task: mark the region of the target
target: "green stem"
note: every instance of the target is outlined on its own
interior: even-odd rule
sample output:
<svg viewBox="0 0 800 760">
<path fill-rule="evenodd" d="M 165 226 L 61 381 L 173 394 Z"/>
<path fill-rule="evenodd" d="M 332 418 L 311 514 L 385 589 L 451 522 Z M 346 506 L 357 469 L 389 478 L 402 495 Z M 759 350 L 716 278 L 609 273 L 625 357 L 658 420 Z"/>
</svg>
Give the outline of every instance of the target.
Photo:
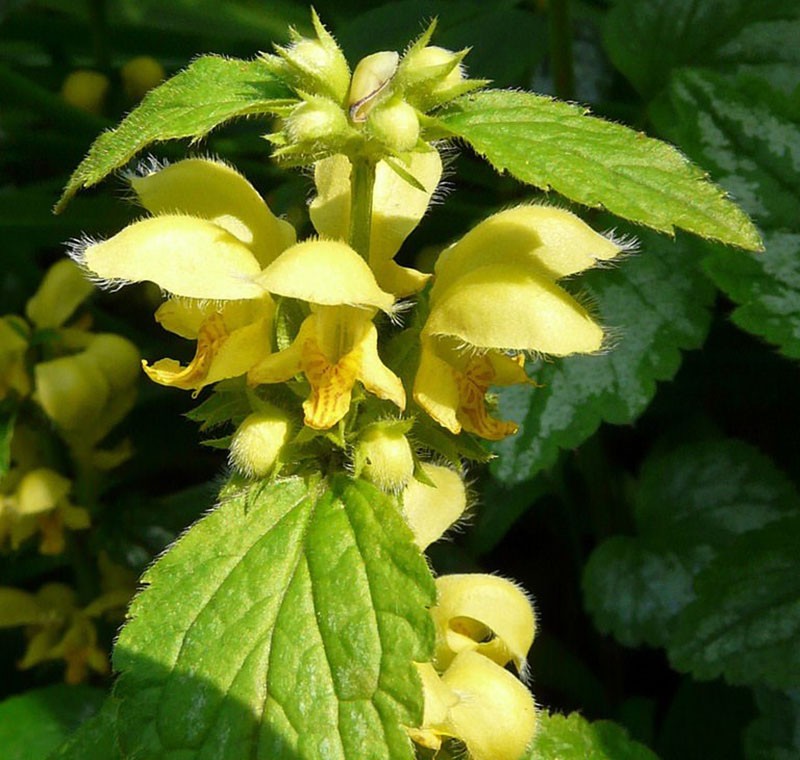
<svg viewBox="0 0 800 760">
<path fill-rule="evenodd" d="M 351 205 L 349 238 L 350 246 L 366 260 L 368 260 L 370 242 L 373 196 L 375 178 L 376 164 L 372 159 L 360 157 L 351 160 Z"/>
<path fill-rule="evenodd" d="M 572 51 L 572 30 L 569 0 L 550 0 L 549 7 L 549 43 L 552 72 L 556 96 L 568 101 L 574 97 L 574 75 Z"/>
</svg>

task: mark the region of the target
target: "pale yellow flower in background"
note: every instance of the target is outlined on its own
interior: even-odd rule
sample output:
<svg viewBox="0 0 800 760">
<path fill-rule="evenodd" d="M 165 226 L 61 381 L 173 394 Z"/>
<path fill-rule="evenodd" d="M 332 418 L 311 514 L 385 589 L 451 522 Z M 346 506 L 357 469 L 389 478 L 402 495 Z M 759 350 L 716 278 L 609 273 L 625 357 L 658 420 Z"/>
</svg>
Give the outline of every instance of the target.
<svg viewBox="0 0 800 760">
<path fill-rule="evenodd" d="M 562 209 L 524 205 L 491 216 L 442 253 L 435 269 L 435 278 L 430 299 L 430 314 L 421 332 L 422 352 L 414 386 L 414 399 L 432 418 L 455 434 L 463 429 L 494 441 L 516 432 L 516 424 L 493 419 L 486 410 L 485 395 L 489 387 L 529 382 L 523 367 L 525 352 L 558 356 L 599 351 L 603 342 L 603 330 L 574 298 L 557 285 L 555 281 L 617 256 L 625 247 L 597 233 L 576 216 Z"/>
<path fill-rule="evenodd" d="M 14 467 L 8 472 L 2 482 L 4 494 L 0 495 L 0 546 L 8 539 L 12 549 L 17 549 L 25 540 L 39 533 L 40 537 L 39 551 L 43 554 L 51 555 L 63 553 L 65 546 L 64 529 L 79 530 L 89 527 L 90 519 L 88 511 L 71 503 L 68 498 L 73 485 L 70 480 L 46 467 L 40 467 L 26 472 Z"/>
</svg>

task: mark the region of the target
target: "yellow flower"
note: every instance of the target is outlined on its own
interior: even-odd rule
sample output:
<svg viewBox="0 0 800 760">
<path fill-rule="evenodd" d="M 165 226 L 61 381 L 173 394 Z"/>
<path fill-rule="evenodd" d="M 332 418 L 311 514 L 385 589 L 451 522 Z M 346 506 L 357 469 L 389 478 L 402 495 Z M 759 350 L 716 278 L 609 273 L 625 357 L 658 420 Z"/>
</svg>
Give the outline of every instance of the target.
<svg viewBox="0 0 800 760">
<path fill-rule="evenodd" d="M 377 331 L 372 320 L 378 309 L 391 313 L 394 297 L 380 289 L 368 265 L 356 252 L 342 242 L 321 240 L 300 243 L 287 250 L 261 274 L 258 281 L 271 293 L 308 302 L 312 313 L 303 321 L 295 338 L 288 348 L 266 357 L 248 372 L 248 382 L 253 385 L 284 382 L 303 372 L 311 388 L 310 396 L 303 404 L 306 425 L 315 429 L 328 429 L 341 420 L 348 411 L 355 382 L 360 381 L 366 390 L 405 409 L 405 394 L 401 381 L 381 361 L 377 351 Z"/>
<path fill-rule="evenodd" d="M 384 161 L 379 162 L 376 169 L 370 237 L 369 264 L 380 287 L 400 298 L 416 293 L 424 286 L 429 276 L 412 269 L 402 267 L 393 260 L 403 242 L 424 216 L 442 174 L 442 163 L 437 151 L 406 153 L 404 162 L 396 158 L 396 165 L 413 177 L 425 190 L 415 187 L 402 177 Z M 315 227 L 321 236 L 332 239 L 347 240 L 350 214 L 350 164 L 346 157 L 337 154 L 315 164 L 315 181 L 318 193 L 310 207 L 310 215 Z"/>
<path fill-rule="evenodd" d="M 79 607 L 75 592 L 65 584 L 53 583 L 44 586 L 35 594 L 8 587 L 0 587 L 0 628 L 25 626 L 28 643 L 24 656 L 18 664 L 19 669 L 28 669 L 45 661 L 62 660 L 66 663 L 65 682 L 75 684 L 87 680 L 90 669 L 105 676 L 110 670 L 107 653 L 99 646 L 94 620 L 99 617 L 124 610 L 133 592 L 133 587 L 117 588 L 104 592 L 84 608 Z"/>
<path fill-rule="evenodd" d="M 617 256 L 625 247 L 597 233 L 570 212 L 545 206 L 527 205 L 494 214 L 441 254 L 435 270 L 435 279 L 430 298 L 430 314 L 421 332 L 422 352 L 414 386 L 414 399 L 432 418 L 455 434 L 465 430 L 494 441 L 516 432 L 517 425 L 492 418 L 486 410 L 485 395 L 490 386 L 530 382 L 523 368 L 524 352 L 565 356 L 574 353 L 590 353 L 601 349 L 604 333 L 583 308 L 555 281 Z"/>
<path fill-rule="evenodd" d="M 152 280 L 171 296 L 156 313 L 157 320 L 167 329 L 183 337 L 197 340 L 196 355 L 186 368 L 169 358 L 144 367 L 150 378 L 161 384 L 196 390 L 219 380 L 240 375 L 269 352 L 269 333 L 275 306 L 265 289 L 255 281 L 260 272 L 294 242 L 295 234 L 291 225 L 275 217 L 249 182 L 234 170 L 222 163 L 203 159 L 188 159 L 131 179 L 131 184 L 142 205 L 154 216 L 132 224 L 105 242 L 84 241 L 73 245 L 71 255 L 99 283 L 112 286 Z"/>
<path fill-rule="evenodd" d="M 426 478 L 432 485 L 411 478 L 406 489 L 402 493 L 402 512 L 413 534 L 418 547 L 423 550 L 442 537 L 447 530 L 462 516 L 467 506 L 467 492 L 461 475 L 448 467 L 423 462 L 420 466 Z"/>
<path fill-rule="evenodd" d="M 0 544 L 8 538 L 13 549 L 17 549 L 24 541 L 38 532 L 41 536 L 39 549 L 42 554 L 52 555 L 63 553 L 65 545 L 64 529 L 78 530 L 87 528 L 90 524 L 89 513 L 83 508 L 72 505 L 68 498 L 72 485 L 68 479 L 47 468 L 39 467 L 23 474 L 17 469 L 12 469 L 5 477 L 3 487 L 6 494 L 0 496 Z"/>
</svg>

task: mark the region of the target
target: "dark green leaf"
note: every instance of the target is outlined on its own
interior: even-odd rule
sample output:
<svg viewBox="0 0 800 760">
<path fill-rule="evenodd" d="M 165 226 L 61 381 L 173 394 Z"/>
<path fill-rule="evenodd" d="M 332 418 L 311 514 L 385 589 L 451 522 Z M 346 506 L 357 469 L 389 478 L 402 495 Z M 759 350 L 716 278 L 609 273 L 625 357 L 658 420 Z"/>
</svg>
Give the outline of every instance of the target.
<svg viewBox="0 0 800 760">
<path fill-rule="evenodd" d="M 114 693 L 119 699 L 119 740 L 125 756 L 156 757 L 173 753 L 184 758 L 337 758 L 372 757 L 412 759 L 413 749 L 402 727 L 421 720 L 422 694 L 412 661 L 429 659 L 433 642 L 432 623 L 426 607 L 434 601 L 431 575 L 393 501 L 368 484 L 339 477 L 328 488 L 324 482 L 309 486 L 297 479 L 223 495 L 221 506 L 194 526 L 143 577 L 148 586 L 131 607 L 131 621 L 121 632 L 113 658 L 121 675 Z"/>
<path fill-rule="evenodd" d="M 644 96 L 653 96 L 666 84 L 673 69 L 689 65 L 714 66 L 727 73 L 746 72 L 768 77 L 775 84 L 781 84 L 791 91 L 797 84 L 800 67 L 800 49 L 796 43 L 800 30 L 800 6 L 793 0 L 702 0 L 619 0 L 606 18 L 604 36 L 607 50 L 614 63 Z"/>
<path fill-rule="evenodd" d="M 655 104 L 651 112 L 658 127 L 693 157 L 711 168 L 720 182 L 754 218 L 764 231 L 766 252 L 752 255 L 723 249 L 715 250 L 705 264 L 712 278 L 739 306 L 733 313 L 733 320 L 742 327 L 777 344 L 786 355 L 800 359 L 800 186 L 800 114 L 793 118 L 784 112 L 782 98 L 762 85 L 758 98 L 750 91 L 740 91 L 719 76 L 706 72 L 691 71 L 675 77 L 665 98 Z"/>
<path fill-rule="evenodd" d="M 476 93 L 459 98 L 438 115 L 439 121 L 456 136 L 464 139 L 499 171 L 507 171 L 518 179 L 544 190 L 552 189 L 572 200 L 591 207 L 602 207 L 621 217 L 669 233 L 679 227 L 703 236 L 756 251 L 762 246 L 758 233 L 744 213 L 726 198 L 722 190 L 708 181 L 704 173 L 671 146 L 621 125 L 587 115 L 586 109 L 531 93 L 495 90 Z"/>
<path fill-rule="evenodd" d="M 116 735 L 116 722 L 118 703 L 113 697 L 108 697 L 102 705 L 97 713 L 83 722 L 67 740 L 52 753 L 48 756 L 48 760 L 123 760 L 118 745 Z M 31 757 L 25 756 L 27 760 L 35 760 Z"/>
<path fill-rule="evenodd" d="M 236 117 L 275 112 L 275 107 L 294 96 L 287 86 L 273 75 L 261 60 L 245 61 L 205 55 L 194 61 L 188 68 L 149 93 L 135 110 L 126 117 L 116 129 L 104 133 L 95 141 L 86 157 L 72 175 L 55 210 L 61 210 L 78 189 L 90 187 L 127 162 L 147 146 L 157 142 L 182 138 L 200 139 L 216 127 Z"/>
<path fill-rule="evenodd" d="M 642 642 L 657 646 L 667 645 L 686 608 L 695 598 L 693 584 L 698 575 L 722 549 L 738 537 L 800 510 L 800 498 L 793 486 L 768 459 L 744 443 L 724 440 L 685 445 L 667 454 L 651 457 L 643 467 L 634 503 L 638 537 L 617 536 L 604 542 L 594 551 L 585 569 L 584 589 L 587 606 L 601 632 L 611 632 L 623 644 L 636 645 Z"/>
<path fill-rule="evenodd" d="M 695 582 L 696 599 L 682 614 L 668 650 L 671 662 L 680 669 L 690 671 L 696 678 L 709 679 L 722 675 L 731 684 L 763 684 L 780 690 L 800 687 L 800 595 L 800 514 L 797 513 L 740 537 L 721 552 Z"/>
<path fill-rule="evenodd" d="M 794 690 L 784 693 L 760 689 L 756 693 L 756 700 L 762 715 L 749 725 L 745 734 L 745 747 L 747 760 L 795 760 L 800 754 L 800 690 Z"/>
<path fill-rule="evenodd" d="M 86 686 L 69 686 L 61 684 L 27 692 L 10 698 L 0 703 L 0 756 L 5 760 L 44 760 L 78 725 L 96 712 L 105 696 L 101 690 Z"/>
<path fill-rule="evenodd" d="M 9 470 L 11 459 L 11 445 L 17 414 L 17 408 L 15 403 L 9 399 L 5 399 L 0 404 L 0 480 L 4 477 Z"/>
<path fill-rule="evenodd" d="M 517 386 L 500 391 L 500 415 L 522 421 L 520 432 L 494 447 L 499 456 L 494 465 L 495 476 L 509 484 L 529 479 L 553 463 L 560 448 L 573 448 L 592 435 L 602 420 L 616 424 L 629 424 L 646 408 L 655 393 L 657 380 L 671 379 L 680 365 L 680 350 L 701 346 L 708 328 L 713 290 L 695 270 L 696 241 L 683 238 L 674 243 L 646 232 L 641 235 L 642 253 L 622 261 L 615 269 L 590 272 L 580 282 L 595 306 L 601 322 L 611 330 L 613 350 L 593 356 L 575 356 L 551 362 L 537 361 L 532 377 L 544 387 L 533 389 Z"/>
<path fill-rule="evenodd" d="M 656 755 L 645 746 L 630 739 L 624 729 L 617 724 L 607 721 L 589 722 L 577 713 L 566 716 L 556 714 L 550 715 L 540 714 L 538 731 L 526 760 L 657 760 Z"/>
</svg>

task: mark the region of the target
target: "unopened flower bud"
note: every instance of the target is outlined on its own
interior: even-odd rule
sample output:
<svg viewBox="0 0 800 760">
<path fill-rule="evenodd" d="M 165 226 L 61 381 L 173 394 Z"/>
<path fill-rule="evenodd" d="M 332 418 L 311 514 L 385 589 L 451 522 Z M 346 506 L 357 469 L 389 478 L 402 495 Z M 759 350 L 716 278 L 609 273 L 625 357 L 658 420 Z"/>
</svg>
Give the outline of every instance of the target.
<svg viewBox="0 0 800 760">
<path fill-rule="evenodd" d="M 474 650 L 503 667 L 512 660 L 520 673 L 525 671 L 526 657 L 535 635 L 535 618 L 531 602 L 523 591 L 511 581 L 496 576 L 478 573 L 445 575 L 436 579 L 437 603 L 430 611 L 437 630 L 436 663 L 439 668 L 445 669 L 459 652 Z"/>
<path fill-rule="evenodd" d="M 382 51 L 363 58 L 356 66 L 350 85 L 348 100 L 351 119 L 356 122 L 361 122 L 365 121 L 369 113 L 381 101 L 381 95 L 385 94 L 398 68 L 399 55 L 393 51 Z"/>
<path fill-rule="evenodd" d="M 425 463 L 421 465 L 425 476 L 433 485 L 426 484 L 412 478 L 402 496 L 402 505 L 403 513 L 419 547 L 423 550 L 442 536 L 461 516 L 466 509 L 467 501 L 466 490 L 461 476 L 456 472 L 444 466 Z"/>
<path fill-rule="evenodd" d="M 120 70 L 120 74 L 125 92 L 129 99 L 136 101 L 141 100 L 147 92 L 160 84 L 165 78 L 165 71 L 160 62 L 150 56 L 138 56 L 128 61 Z"/>
<path fill-rule="evenodd" d="M 74 262 L 66 258 L 60 260 L 50 267 L 35 294 L 28 300 L 25 310 L 27 317 L 39 328 L 50 328 L 62 326 L 94 289 L 93 285 Z"/>
<path fill-rule="evenodd" d="M 312 21 L 317 35 L 316 39 L 302 37 L 293 31 L 293 43 L 286 47 L 278 47 L 277 52 L 281 59 L 269 56 L 266 57 L 267 62 L 275 66 L 274 61 L 283 59 L 283 73 L 297 90 L 310 94 L 327 96 L 339 104 L 343 104 L 346 97 L 350 80 L 350 71 L 346 59 L 333 38 L 322 25 L 316 13 L 312 12 Z"/>
<path fill-rule="evenodd" d="M 344 111 L 331 101 L 323 98 L 315 98 L 298 105 L 287 119 L 286 130 L 292 143 L 297 145 L 318 143 L 322 141 L 330 141 L 343 134 L 349 129 Z"/>
<path fill-rule="evenodd" d="M 442 683 L 459 697 L 459 701 L 449 709 L 448 725 L 450 733 L 463 741 L 472 760 L 519 760 L 533 738 L 537 722 L 536 710 L 531 693 L 515 676 L 489 659 L 473 651 L 465 651 L 457 656 L 442 676 Z"/>
<path fill-rule="evenodd" d="M 464 78 L 461 62 L 464 53 L 458 53 L 436 46 L 427 46 L 421 49 L 412 51 L 404 59 L 402 65 L 402 75 L 405 86 L 414 87 L 424 82 L 432 83 L 433 87 L 440 88 L 451 87 L 461 83 Z"/>
<path fill-rule="evenodd" d="M 231 465 L 248 477 L 263 477 L 269 474 L 277 462 L 280 453 L 287 440 L 290 430 L 288 417 L 278 409 L 274 408 L 266 411 L 255 412 L 246 417 L 235 433 L 231 443 L 229 460 Z"/>
<path fill-rule="evenodd" d="M 390 150 L 396 153 L 402 153 L 410 151 L 416 146 L 419 139 L 420 129 L 419 121 L 416 110 L 412 106 L 400 99 L 394 99 L 378 106 L 368 115 L 368 125 L 370 134 Z"/>
<path fill-rule="evenodd" d="M 87 70 L 77 70 L 70 73 L 63 82 L 61 89 L 61 97 L 69 104 L 76 108 L 92 114 L 101 114 L 106 94 L 110 84 L 108 79 L 103 73 Z"/>
<path fill-rule="evenodd" d="M 360 438 L 356 455 L 357 468 L 360 466 L 360 475 L 387 492 L 398 492 L 411 480 L 414 470 L 414 463 L 412 450 L 408 440 L 399 426 L 385 426 L 378 424 L 369 428 Z"/>
</svg>

